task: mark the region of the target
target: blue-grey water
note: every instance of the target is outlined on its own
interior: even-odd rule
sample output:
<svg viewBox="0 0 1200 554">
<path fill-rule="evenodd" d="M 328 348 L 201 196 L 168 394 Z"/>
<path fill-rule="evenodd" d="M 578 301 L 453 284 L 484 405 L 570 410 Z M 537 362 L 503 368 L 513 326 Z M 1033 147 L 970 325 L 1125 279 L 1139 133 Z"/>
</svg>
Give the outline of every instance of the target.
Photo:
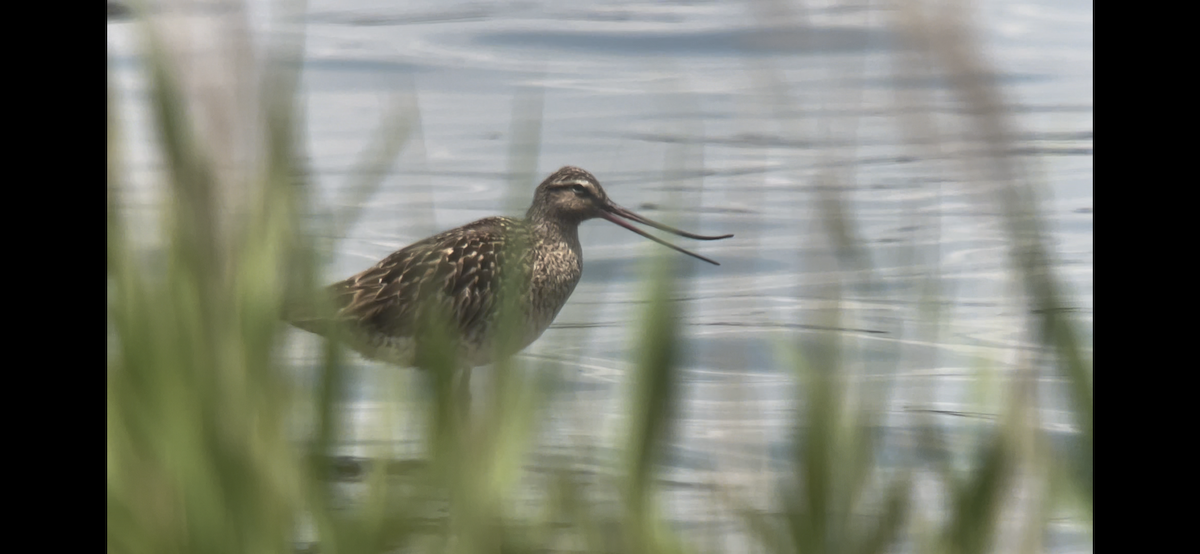
<svg viewBox="0 0 1200 554">
<path fill-rule="evenodd" d="M 900 12 L 871 5 L 826 3 L 779 13 L 738 2 L 605 1 L 496 3 L 353 0 L 310 2 L 308 14 L 279 22 L 263 2 L 254 3 L 246 26 L 256 37 L 289 35 L 302 23 L 305 35 L 301 86 L 308 162 L 320 209 L 342 210 L 356 201 L 346 192 L 380 123 L 398 109 L 420 115 L 409 141 L 354 225 L 326 237 L 328 281 L 345 278 L 416 239 L 489 215 L 522 213 L 536 180 L 563 165 L 580 165 L 596 175 L 617 203 L 705 234 L 735 233 L 735 239 L 710 243 L 674 241 L 721 262 L 720 268 L 682 257 L 686 384 L 677 433 L 666 464 L 674 515 L 694 524 L 709 516 L 693 486 L 719 478 L 764 493 L 772 461 L 786 455 L 795 395 L 784 346 L 812 347 L 833 335 L 843 340 L 845 370 L 864 390 L 892 386 L 880 411 L 887 436 L 883 463 L 903 463 L 917 448 L 918 427 L 932 421 L 955 434 L 948 448 L 964 448 L 1001 408 L 1005 379 L 1020 367 L 1038 368 L 1041 420 L 1056 441 L 1071 433 L 1059 379 L 1038 351 L 1000 214 L 980 159 L 985 145 L 945 73 L 911 55 L 913 45 L 896 32 Z M 1057 272 L 1089 352 L 1093 325 L 1093 4 L 1087 1 L 987 1 L 972 3 L 973 36 L 1005 103 L 1015 139 L 1013 155 L 1037 184 Z M 609 451 L 618 441 L 644 287 L 640 282 L 648 257 L 664 249 L 604 221 L 583 225 L 584 278 L 555 323 L 524 355 L 529 361 L 562 361 L 554 407 L 538 443 L 543 453 L 572 452 L 580 443 Z M 110 19 L 107 40 L 131 161 L 131 213 L 153 213 L 156 171 L 134 26 Z M 406 426 L 400 436 L 375 434 L 395 380 L 414 380 L 409 373 L 363 362 L 350 409 L 355 416 L 346 453 L 373 457 L 377 440 L 389 444 L 388 457 L 419 457 L 419 425 Z M 522 137 L 512 120 L 521 102 L 541 108 L 535 176 L 509 187 L 512 142 Z M 859 261 L 834 258 L 824 188 L 834 188 L 866 250 Z M 1046 541 L 1055 552 L 1091 551 L 1091 543 L 1067 524 Z M 316 348 L 314 340 L 296 331 L 289 346 L 300 372 Z M 840 296 L 841 320 L 822 320 Z M 486 385 L 487 368 L 476 371 L 476 386 Z"/>
</svg>

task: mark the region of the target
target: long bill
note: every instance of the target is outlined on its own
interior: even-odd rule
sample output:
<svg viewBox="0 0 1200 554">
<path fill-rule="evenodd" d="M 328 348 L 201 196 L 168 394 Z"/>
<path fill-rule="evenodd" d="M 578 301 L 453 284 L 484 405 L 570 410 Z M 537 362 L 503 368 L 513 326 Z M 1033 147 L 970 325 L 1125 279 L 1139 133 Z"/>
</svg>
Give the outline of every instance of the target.
<svg viewBox="0 0 1200 554">
<path fill-rule="evenodd" d="M 680 252 L 715 265 L 720 265 L 718 262 L 687 250 L 665 241 L 643 231 L 619 218 L 621 217 L 684 237 L 699 240 L 718 240 L 732 237 L 732 234 L 717 236 L 708 236 L 695 234 L 680 230 L 648 219 L 610 202 L 600 212 L 601 217 L 615 224 L 651 240 Z"/>
</svg>

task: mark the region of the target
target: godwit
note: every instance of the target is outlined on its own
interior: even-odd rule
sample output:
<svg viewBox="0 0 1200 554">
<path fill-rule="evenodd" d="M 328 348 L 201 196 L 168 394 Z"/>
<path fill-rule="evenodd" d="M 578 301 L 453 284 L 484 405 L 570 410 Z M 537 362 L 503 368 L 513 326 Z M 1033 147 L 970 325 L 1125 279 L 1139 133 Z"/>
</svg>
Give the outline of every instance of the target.
<svg viewBox="0 0 1200 554">
<path fill-rule="evenodd" d="M 713 264 L 719 263 L 661 240 L 627 223 L 626 219 L 692 239 L 719 240 L 733 235 L 703 236 L 682 231 L 644 218 L 612 202 L 594 176 L 582 169 L 567 166 L 553 173 L 537 187 L 532 204 L 523 219 L 490 217 L 426 238 L 391 254 L 370 269 L 329 287 L 333 307 L 332 317 L 314 317 L 311 311 L 289 316 L 290 322 L 299 328 L 325 336 L 337 335 L 365 357 L 408 367 L 421 364 L 422 345 L 430 341 L 428 333 L 439 321 L 456 349 L 458 367 L 468 369 L 491 363 L 497 355 L 512 355 L 535 341 L 550 325 L 575 288 L 581 276 L 583 257 L 577 231 L 581 222 L 600 217 L 668 247 Z M 502 283 L 513 292 L 511 324 L 519 326 L 498 349 Z"/>
</svg>

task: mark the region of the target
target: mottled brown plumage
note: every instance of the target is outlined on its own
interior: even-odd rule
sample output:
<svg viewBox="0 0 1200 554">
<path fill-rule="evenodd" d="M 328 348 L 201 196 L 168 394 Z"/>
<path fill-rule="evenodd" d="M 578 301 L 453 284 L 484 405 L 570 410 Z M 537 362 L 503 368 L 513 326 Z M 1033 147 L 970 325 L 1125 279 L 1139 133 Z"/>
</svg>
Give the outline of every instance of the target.
<svg viewBox="0 0 1200 554">
<path fill-rule="evenodd" d="M 288 317 L 295 326 L 325 336 L 336 333 L 364 356 L 404 366 L 415 366 L 417 352 L 439 321 L 456 342 L 459 366 L 472 367 L 489 364 L 497 354 L 508 355 L 520 351 L 539 337 L 551 323 L 573 291 L 582 273 L 582 253 L 577 232 L 580 223 L 599 216 L 665 245 L 711 263 L 716 262 L 666 243 L 616 218 L 618 216 L 694 239 L 715 240 L 731 236 L 700 236 L 673 229 L 638 216 L 611 202 L 595 177 L 580 168 L 564 167 L 547 178 L 537 189 L 525 219 L 490 217 L 424 239 L 396 252 L 364 272 L 329 287 L 334 312 L 331 318 L 313 317 L 309 311 Z M 497 326 L 501 285 L 511 288 L 515 332 L 504 350 L 496 349 Z"/>
</svg>

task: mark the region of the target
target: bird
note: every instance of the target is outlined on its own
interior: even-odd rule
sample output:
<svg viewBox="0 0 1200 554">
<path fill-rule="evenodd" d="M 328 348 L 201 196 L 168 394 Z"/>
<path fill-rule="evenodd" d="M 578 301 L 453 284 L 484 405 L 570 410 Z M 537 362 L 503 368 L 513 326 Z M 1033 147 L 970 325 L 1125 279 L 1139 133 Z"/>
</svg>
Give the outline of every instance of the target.
<svg viewBox="0 0 1200 554">
<path fill-rule="evenodd" d="M 668 247 L 716 266 L 718 262 L 674 245 L 631 225 L 627 220 L 696 240 L 721 240 L 734 235 L 704 236 L 676 229 L 641 216 L 611 201 L 599 182 L 589 171 L 566 165 L 546 178 L 537 188 L 524 218 L 489 217 L 422 239 L 387 256 L 372 267 L 324 289 L 328 310 L 318 311 L 309 306 L 285 316 L 293 326 L 329 338 L 337 338 L 367 358 L 405 367 L 421 367 L 425 349 L 435 342 L 439 329 L 449 341 L 455 364 L 465 371 L 493 363 L 498 357 L 516 354 L 538 339 L 551 324 L 577 286 L 583 272 L 583 254 L 578 235 L 579 224 L 599 217 Z"/>
</svg>

